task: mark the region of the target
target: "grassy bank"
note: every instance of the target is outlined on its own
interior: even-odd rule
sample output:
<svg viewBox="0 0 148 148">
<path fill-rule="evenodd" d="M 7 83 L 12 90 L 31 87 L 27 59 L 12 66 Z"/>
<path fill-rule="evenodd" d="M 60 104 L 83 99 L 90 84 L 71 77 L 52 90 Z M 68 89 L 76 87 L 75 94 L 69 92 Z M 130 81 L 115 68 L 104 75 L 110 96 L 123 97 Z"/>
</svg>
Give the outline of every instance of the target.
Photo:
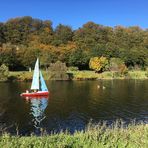
<svg viewBox="0 0 148 148">
<path fill-rule="evenodd" d="M 131 126 L 131 125 L 126 128 L 118 128 L 118 126 L 116 126 L 112 128 L 106 128 L 106 126 L 94 126 L 88 127 L 85 131 L 77 132 L 75 132 L 72 136 L 71 134 L 62 132 L 58 134 L 46 135 L 39 136 L 39 137 L 35 136 L 27 137 L 15 136 L 11 136 L 8 134 L 3 134 L 0 138 L 0 147 L 11 148 L 63 148 L 80 148 L 78 147 L 85 148 L 109 148 L 113 147 L 113 148 L 117 147 L 122 148 L 128 147 L 129 148 L 147 148 L 148 146 L 148 125 L 141 125 Z"/>
<path fill-rule="evenodd" d="M 148 71 L 127 71 L 129 72 L 125 75 L 121 75 L 120 73 L 116 72 L 107 71 L 102 73 L 96 73 L 93 71 L 69 71 L 67 72 L 70 76 L 71 74 L 72 80 L 89 80 L 106 79 L 148 79 Z M 32 79 L 33 72 L 23 71 L 19 72 L 10 72 L 9 75 L 9 80 L 24 81 L 31 81 Z M 43 73 L 45 80 L 50 80 L 49 77 L 50 79 L 49 73 L 45 71 L 43 71 Z"/>
<path fill-rule="evenodd" d="M 121 74 L 117 72 L 108 71 L 101 73 L 96 73 L 93 71 L 69 71 L 69 74 L 70 72 L 73 76 L 73 80 L 83 80 L 87 79 L 85 80 L 90 79 L 94 80 L 97 79 L 148 79 L 148 72 L 146 71 L 127 71 L 129 72 L 125 74 Z"/>
</svg>

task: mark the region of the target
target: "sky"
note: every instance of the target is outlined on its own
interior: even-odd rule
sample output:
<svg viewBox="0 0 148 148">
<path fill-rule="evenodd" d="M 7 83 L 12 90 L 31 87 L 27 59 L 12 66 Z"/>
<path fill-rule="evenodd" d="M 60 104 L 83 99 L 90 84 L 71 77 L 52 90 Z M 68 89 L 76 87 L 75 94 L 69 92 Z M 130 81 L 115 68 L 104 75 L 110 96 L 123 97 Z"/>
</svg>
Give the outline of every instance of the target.
<svg viewBox="0 0 148 148">
<path fill-rule="evenodd" d="M 139 26 L 142 28 L 148 28 L 148 0 L 0 0 L 0 22 L 6 22 L 8 19 L 18 17 L 27 16 L 31 16 L 34 18 L 36 18 L 44 20 L 51 20 L 53 23 L 53 27 L 56 27 L 59 23 L 70 26 L 74 29 L 80 28 L 81 26 L 89 21 L 92 21 L 98 24 L 114 27 L 114 26 L 121 25 L 126 27 L 131 26 Z"/>
</svg>

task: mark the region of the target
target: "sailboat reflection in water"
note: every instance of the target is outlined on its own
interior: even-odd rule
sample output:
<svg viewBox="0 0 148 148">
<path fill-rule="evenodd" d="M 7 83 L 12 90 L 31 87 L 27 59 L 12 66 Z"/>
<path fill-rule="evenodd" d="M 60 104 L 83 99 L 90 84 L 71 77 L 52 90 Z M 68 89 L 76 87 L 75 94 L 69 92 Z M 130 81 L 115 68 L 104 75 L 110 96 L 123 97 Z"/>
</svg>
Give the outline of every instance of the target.
<svg viewBox="0 0 148 148">
<path fill-rule="evenodd" d="M 34 127 L 38 129 L 39 128 L 41 128 L 41 123 L 46 117 L 44 112 L 48 104 L 48 99 L 46 98 L 32 98 L 31 100 L 30 98 L 31 108 L 31 114 L 32 114 L 34 118 L 33 121 Z"/>
<path fill-rule="evenodd" d="M 41 132 L 41 128 L 43 127 L 42 123 L 45 118 L 46 118 L 45 111 L 46 108 L 48 104 L 48 98 L 46 97 L 25 97 L 26 102 L 29 103 L 30 103 L 30 113 L 32 116 L 32 123 L 35 128 L 35 134 L 40 134 Z"/>
</svg>

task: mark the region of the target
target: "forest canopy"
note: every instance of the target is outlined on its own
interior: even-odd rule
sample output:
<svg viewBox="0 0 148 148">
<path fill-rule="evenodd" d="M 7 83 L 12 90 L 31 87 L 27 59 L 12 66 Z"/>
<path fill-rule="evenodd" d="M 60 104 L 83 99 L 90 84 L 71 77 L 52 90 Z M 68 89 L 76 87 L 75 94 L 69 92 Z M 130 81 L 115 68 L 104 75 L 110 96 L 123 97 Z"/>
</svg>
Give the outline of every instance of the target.
<svg viewBox="0 0 148 148">
<path fill-rule="evenodd" d="M 4 64 L 9 67 L 10 70 L 24 70 L 29 68 L 33 66 L 35 61 L 36 57 L 40 57 L 41 61 L 41 66 L 46 69 L 50 64 L 59 61 L 66 63 L 67 66 L 74 66 L 79 67 L 79 69 L 89 69 L 89 60 L 94 57 L 105 57 L 109 60 L 112 58 L 118 58 L 122 60 L 128 68 L 133 68 L 135 67 L 144 68 L 148 66 L 148 29 L 143 29 L 137 26 L 126 27 L 120 26 L 113 27 L 105 26 L 92 22 L 88 22 L 81 27 L 74 31 L 70 26 L 61 24 L 53 28 L 52 21 L 48 20 L 42 20 L 33 18 L 29 16 L 24 16 L 26 17 L 21 17 L 10 19 L 6 22 L 0 22 L 0 65 Z"/>
</svg>

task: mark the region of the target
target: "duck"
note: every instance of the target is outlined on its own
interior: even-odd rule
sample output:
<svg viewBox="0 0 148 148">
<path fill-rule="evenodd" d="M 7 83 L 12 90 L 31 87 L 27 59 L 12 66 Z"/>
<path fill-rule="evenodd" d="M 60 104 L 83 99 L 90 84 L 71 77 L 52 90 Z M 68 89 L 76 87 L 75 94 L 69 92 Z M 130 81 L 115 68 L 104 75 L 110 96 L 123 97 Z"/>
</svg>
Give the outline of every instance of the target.
<svg viewBox="0 0 148 148">
<path fill-rule="evenodd" d="M 100 85 L 97 85 L 97 88 L 100 89 Z"/>
</svg>

